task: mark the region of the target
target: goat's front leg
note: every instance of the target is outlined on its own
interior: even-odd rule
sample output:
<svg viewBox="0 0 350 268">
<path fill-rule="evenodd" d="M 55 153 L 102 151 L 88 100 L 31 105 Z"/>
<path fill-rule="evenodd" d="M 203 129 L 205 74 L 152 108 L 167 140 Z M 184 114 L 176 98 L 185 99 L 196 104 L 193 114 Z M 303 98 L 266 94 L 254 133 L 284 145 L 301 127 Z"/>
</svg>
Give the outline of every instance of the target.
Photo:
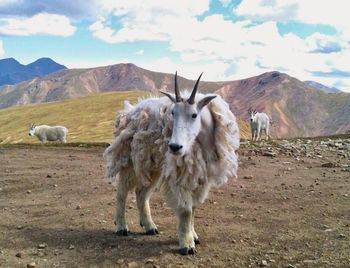
<svg viewBox="0 0 350 268">
<path fill-rule="evenodd" d="M 193 207 L 192 210 L 191 225 L 192 234 L 194 239 L 194 241 L 196 245 L 201 243 L 200 242 L 200 241 L 198 236 L 196 232 L 195 233 L 194 224 L 194 217 L 195 207 Z"/>
<path fill-rule="evenodd" d="M 136 194 L 137 204 L 140 215 L 140 224 L 145 230 L 147 235 L 154 235 L 159 233 L 157 229 L 157 227 L 154 223 L 152 219 L 149 205 L 149 201 L 153 188 L 152 184 L 151 186 L 145 187 L 141 187 L 136 189 Z"/>
<path fill-rule="evenodd" d="M 253 133 L 253 141 L 256 141 L 257 139 L 257 130 L 254 130 Z"/>
<path fill-rule="evenodd" d="M 115 224 L 116 226 L 116 234 L 119 236 L 127 236 L 128 234 L 128 227 L 126 223 L 125 215 L 126 207 L 126 201 L 128 193 L 128 189 L 127 184 L 125 178 L 120 178 L 117 189 L 116 204 Z"/>
<path fill-rule="evenodd" d="M 179 243 L 180 249 L 179 251 L 181 255 L 183 255 L 194 254 L 195 244 L 193 235 L 192 230 L 192 210 L 190 209 L 179 208 L 176 212 L 177 213 L 178 223 L 178 229 Z"/>
</svg>

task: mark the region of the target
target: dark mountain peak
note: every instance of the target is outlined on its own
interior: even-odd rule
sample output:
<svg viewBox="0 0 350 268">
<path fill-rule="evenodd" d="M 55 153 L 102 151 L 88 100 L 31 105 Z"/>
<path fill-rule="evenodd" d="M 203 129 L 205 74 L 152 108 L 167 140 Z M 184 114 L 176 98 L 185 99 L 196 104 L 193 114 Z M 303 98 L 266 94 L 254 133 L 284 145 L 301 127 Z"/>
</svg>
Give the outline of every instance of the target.
<svg viewBox="0 0 350 268">
<path fill-rule="evenodd" d="M 9 58 L 0 59 L 0 62 L 7 63 L 15 63 L 20 64 L 17 60 L 11 57 Z"/>
<path fill-rule="evenodd" d="M 39 59 L 27 65 L 29 67 L 35 67 L 39 66 L 48 68 L 53 69 L 65 69 L 67 68 L 63 65 L 59 64 L 50 58 L 42 57 L 44 58 L 39 58 Z"/>
<path fill-rule="evenodd" d="M 27 65 L 23 65 L 13 58 L 9 58 L 0 60 L 0 85 L 10 85 L 17 84 L 24 81 L 32 79 L 36 77 L 41 77 L 66 68 L 66 67 L 57 63 L 49 58 L 41 58 Z"/>
<path fill-rule="evenodd" d="M 46 63 L 53 63 L 57 64 L 55 61 L 50 58 L 46 57 L 41 57 L 43 58 L 40 58 L 33 62 L 27 65 L 37 64 Z"/>
<path fill-rule="evenodd" d="M 16 59 L 12 58 L 7 58 L 3 59 L 0 59 L 0 68 L 11 68 L 19 67 L 23 66 L 23 65 L 19 63 Z M 0 70 L 1 73 L 1 69 Z"/>
</svg>

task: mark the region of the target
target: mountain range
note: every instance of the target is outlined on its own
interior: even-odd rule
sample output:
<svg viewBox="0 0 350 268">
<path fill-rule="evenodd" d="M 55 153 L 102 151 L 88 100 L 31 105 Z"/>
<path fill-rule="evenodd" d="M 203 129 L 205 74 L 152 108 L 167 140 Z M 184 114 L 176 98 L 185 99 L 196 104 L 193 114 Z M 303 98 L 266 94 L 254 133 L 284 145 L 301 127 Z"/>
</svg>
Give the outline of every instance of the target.
<svg viewBox="0 0 350 268">
<path fill-rule="evenodd" d="M 272 118 L 272 136 L 278 137 L 317 136 L 344 132 L 350 129 L 350 94 L 346 93 L 328 94 L 316 88 L 286 74 L 277 72 L 270 72 L 242 80 L 219 82 L 212 82 L 200 81 L 200 91 L 220 94 L 229 104 L 236 116 L 248 122 L 248 108 L 266 112 Z M 129 63 L 86 69 L 65 69 L 43 77 L 39 77 L 16 85 L 8 85 L 0 88 L 0 108 L 22 105 L 33 103 L 39 103 L 69 99 L 106 92 L 117 91 L 132 91 L 136 90 L 156 93 L 160 90 L 174 91 L 174 75 L 170 74 L 150 71 Z M 180 88 L 192 89 L 195 82 L 179 76 L 179 82 Z"/>
<path fill-rule="evenodd" d="M 57 63 L 49 58 L 41 58 L 27 65 L 23 65 L 13 58 L 0 59 L 0 85 L 12 85 L 28 80 L 32 79 L 36 77 L 42 77 L 51 73 L 53 73 L 66 68 L 66 67 L 62 65 Z"/>
</svg>

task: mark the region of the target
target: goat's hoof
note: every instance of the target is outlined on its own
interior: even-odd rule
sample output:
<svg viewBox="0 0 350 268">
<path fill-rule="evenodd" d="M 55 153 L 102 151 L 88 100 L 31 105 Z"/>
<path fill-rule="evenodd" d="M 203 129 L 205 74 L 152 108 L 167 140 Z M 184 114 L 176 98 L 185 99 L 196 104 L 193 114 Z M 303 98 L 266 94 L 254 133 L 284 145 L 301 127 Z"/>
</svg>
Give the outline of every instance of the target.
<svg viewBox="0 0 350 268">
<path fill-rule="evenodd" d="M 185 248 L 180 248 L 179 251 L 180 254 L 183 255 L 191 255 L 195 254 L 195 249 L 193 248 L 183 247 Z"/>
<path fill-rule="evenodd" d="M 129 232 L 127 229 L 122 229 L 117 231 L 116 230 L 116 235 L 119 236 L 128 236 Z"/>
<path fill-rule="evenodd" d="M 151 229 L 147 231 L 146 234 L 147 235 L 154 235 L 159 234 L 159 231 L 156 229 Z"/>
<path fill-rule="evenodd" d="M 199 238 L 195 238 L 194 241 L 195 245 L 201 244 L 200 243 L 200 242 Z"/>
</svg>

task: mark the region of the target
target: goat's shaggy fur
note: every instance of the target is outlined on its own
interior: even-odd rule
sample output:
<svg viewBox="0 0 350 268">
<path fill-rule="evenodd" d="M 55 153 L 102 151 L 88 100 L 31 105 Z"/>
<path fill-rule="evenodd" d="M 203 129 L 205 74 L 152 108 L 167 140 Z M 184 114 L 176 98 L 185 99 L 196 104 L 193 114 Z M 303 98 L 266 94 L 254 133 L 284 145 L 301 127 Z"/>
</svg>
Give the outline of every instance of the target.
<svg viewBox="0 0 350 268">
<path fill-rule="evenodd" d="M 59 141 L 63 143 L 66 143 L 66 139 L 68 131 L 67 127 L 61 126 L 56 126 L 40 125 L 38 126 L 32 127 L 29 133 L 31 136 L 31 134 L 36 136 L 42 143 L 46 143 L 48 141 Z"/>
<path fill-rule="evenodd" d="M 236 176 L 237 168 L 237 156 L 236 152 L 239 146 L 239 132 L 235 117 L 229 109 L 228 104 L 218 95 L 206 106 L 210 113 L 214 124 L 213 132 L 215 147 L 208 151 L 208 145 L 202 144 L 197 138 L 192 146 L 190 152 L 180 157 L 169 152 L 168 144 L 172 134 L 173 122 L 171 111 L 174 104 L 166 97 L 150 98 L 139 101 L 135 107 L 127 104 L 117 117 L 114 142 L 106 149 L 104 156 L 107 163 L 106 174 L 107 179 L 110 183 L 117 184 L 117 209 L 115 221 L 117 228 L 117 233 L 126 235 L 128 231 L 125 219 L 125 201 L 127 193 L 131 189 L 136 188 L 137 201 L 140 212 L 140 224 L 145 227 L 147 233 L 152 234 L 157 233 L 157 229 L 151 218 L 148 202 L 152 190 L 158 185 L 163 191 L 168 205 L 175 209 L 178 214 L 182 211 L 193 211 L 195 207 L 204 202 L 211 187 L 217 187 L 226 182 L 228 178 Z M 191 231 L 188 237 L 181 238 L 181 225 L 179 230 L 180 247 L 194 248 L 194 242 L 198 242 L 198 237 L 194 230 L 193 221 L 193 214 L 191 214 Z M 206 96 L 198 93 L 195 100 L 201 99 Z"/>
</svg>

